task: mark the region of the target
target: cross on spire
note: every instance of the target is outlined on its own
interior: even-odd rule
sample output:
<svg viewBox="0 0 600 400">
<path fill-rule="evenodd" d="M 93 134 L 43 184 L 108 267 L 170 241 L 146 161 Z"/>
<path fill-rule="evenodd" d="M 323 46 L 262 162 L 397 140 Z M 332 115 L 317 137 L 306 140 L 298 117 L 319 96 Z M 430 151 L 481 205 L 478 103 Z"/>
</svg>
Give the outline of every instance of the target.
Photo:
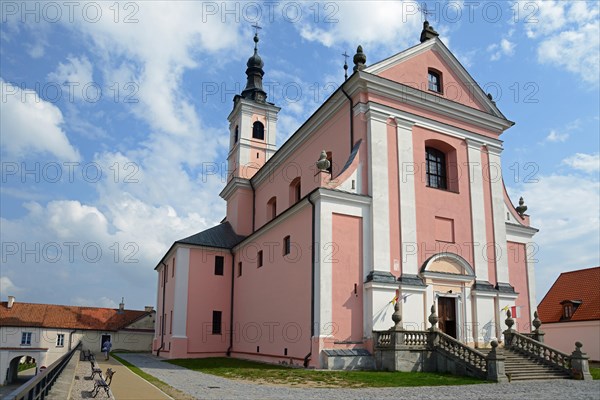
<svg viewBox="0 0 600 400">
<path fill-rule="evenodd" d="M 428 16 L 430 15 L 434 15 L 434 13 L 433 11 L 429 11 L 426 3 L 424 3 L 418 7 L 422 15 L 423 20 L 426 21 Z"/>
<path fill-rule="evenodd" d="M 258 31 L 262 29 L 262 27 L 257 24 L 252 25 L 253 28 L 255 28 L 255 35 L 258 35 Z"/>
<path fill-rule="evenodd" d="M 345 80 L 346 80 L 348 76 L 347 73 L 348 67 L 347 60 L 349 57 L 349 56 L 346 51 L 341 55 L 345 58 L 344 65 L 345 75 Z"/>
<path fill-rule="evenodd" d="M 254 49 L 256 54 L 257 51 L 257 45 L 259 40 L 258 35 L 258 31 L 263 28 L 257 24 L 255 24 L 251 26 L 254 28 L 255 28 L 255 35 L 254 37 L 255 47 Z"/>
</svg>

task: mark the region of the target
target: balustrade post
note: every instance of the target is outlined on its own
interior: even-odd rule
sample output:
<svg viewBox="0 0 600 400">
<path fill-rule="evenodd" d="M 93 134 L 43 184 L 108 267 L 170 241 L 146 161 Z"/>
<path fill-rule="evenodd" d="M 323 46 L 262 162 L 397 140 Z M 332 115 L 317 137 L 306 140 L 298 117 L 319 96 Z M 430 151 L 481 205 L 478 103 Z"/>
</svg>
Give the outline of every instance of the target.
<svg viewBox="0 0 600 400">
<path fill-rule="evenodd" d="M 507 317 L 505 321 L 506 326 L 507 325 L 508 329 L 503 332 L 505 345 L 505 348 L 510 348 L 512 345 L 513 338 L 513 334 L 515 331 L 511 328 L 514 324 L 514 320 L 511 313 L 510 308 L 506 313 Z"/>
<path fill-rule="evenodd" d="M 592 378 L 589 369 L 589 358 L 586 354 L 581 351 L 582 346 L 583 346 L 581 342 L 575 342 L 576 349 L 572 353 L 570 358 L 571 364 L 571 374 L 573 379 L 584 380 L 591 380 Z"/>
<path fill-rule="evenodd" d="M 488 355 L 486 358 L 487 381 L 488 380 L 500 383 L 508 381 L 505 371 L 505 358 L 502 352 L 502 350 L 498 349 L 498 343 L 496 340 L 492 340 L 490 344 L 492 348 Z"/>
<path fill-rule="evenodd" d="M 394 321 L 394 325 L 392 329 L 393 343 L 394 348 L 398 349 L 405 345 L 405 340 L 403 328 L 401 321 L 402 321 L 402 318 L 400 310 L 400 302 L 398 298 L 394 306 L 394 312 L 392 315 L 392 320 Z"/>
<path fill-rule="evenodd" d="M 431 313 L 428 319 L 431 325 L 429 329 L 428 340 L 428 346 L 432 349 L 439 345 L 439 336 L 437 328 L 437 324 L 439 320 L 438 315 L 437 317 L 435 305 L 431 305 Z"/>
<path fill-rule="evenodd" d="M 532 324 L 535 328 L 534 332 L 534 336 L 533 338 L 537 341 L 541 343 L 544 343 L 544 338 L 545 332 L 543 332 L 540 328 L 542 324 L 542 322 L 539 318 L 538 313 L 536 310 L 534 313 L 534 318 L 532 322 Z"/>
</svg>

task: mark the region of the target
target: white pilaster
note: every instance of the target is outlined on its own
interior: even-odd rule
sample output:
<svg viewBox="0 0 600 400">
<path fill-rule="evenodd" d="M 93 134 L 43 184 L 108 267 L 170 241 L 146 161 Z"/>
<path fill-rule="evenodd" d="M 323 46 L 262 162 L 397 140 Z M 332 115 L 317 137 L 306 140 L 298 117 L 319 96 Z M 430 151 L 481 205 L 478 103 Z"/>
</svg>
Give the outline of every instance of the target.
<svg viewBox="0 0 600 400">
<path fill-rule="evenodd" d="M 509 278 L 508 261 L 505 218 L 504 191 L 501 172 L 501 165 L 500 154 L 503 148 L 497 148 L 488 146 L 489 161 L 490 167 L 490 171 L 494 172 L 496 176 L 491 176 L 491 190 L 493 217 L 493 225 L 496 254 L 495 261 L 497 281 L 504 283 L 510 283 Z"/>
<path fill-rule="evenodd" d="M 189 270 L 190 252 L 189 248 L 179 247 L 176 252 L 175 282 L 173 316 L 173 332 L 172 337 L 176 338 L 186 338 L 187 334 L 186 325 L 187 319 Z"/>
<path fill-rule="evenodd" d="M 473 335 L 475 342 L 485 346 L 492 340 L 497 339 L 496 314 L 496 291 L 472 291 L 472 301 L 474 321 L 473 322 Z"/>
<path fill-rule="evenodd" d="M 372 226 L 373 255 L 372 270 L 390 272 L 390 246 L 389 189 L 387 135 L 387 126 L 386 122 L 387 118 L 380 114 L 368 111 L 366 115 L 368 120 L 367 125 L 367 131 L 369 155 L 369 161 L 371 165 L 369 169 L 369 178 L 370 194 L 372 198 L 371 216 Z"/>
<path fill-rule="evenodd" d="M 399 171 L 398 182 L 400 194 L 400 214 L 402 253 L 402 274 L 417 275 L 418 271 L 417 232 L 416 211 L 415 178 L 417 171 L 417 167 L 414 161 L 412 129 L 414 122 L 404 120 L 396 117 L 397 133 Z"/>
<path fill-rule="evenodd" d="M 411 330 L 422 330 L 428 328 L 426 321 L 427 321 L 426 306 L 427 290 L 427 286 L 407 286 L 401 286 L 399 300 L 401 303 L 402 321 L 404 329 Z"/>
<path fill-rule="evenodd" d="M 534 254 L 535 246 L 531 243 L 527 243 L 525 248 L 526 254 L 527 277 L 529 298 L 529 309 L 530 313 L 529 317 L 529 321 L 532 321 L 534 318 L 534 313 L 537 309 L 535 275 L 534 266 L 536 262 L 534 258 Z"/>
<path fill-rule="evenodd" d="M 488 263 L 484 251 L 486 243 L 486 223 L 484 203 L 483 177 L 482 172 L 481 149 L 482 143 L 471 139 L 467 139 L 468 153 L 468 164 L 470 191 L 471 209 L 472 223 L 474 262 L 476 280 L 481 281 L 488 281 Z"/>
</svg>

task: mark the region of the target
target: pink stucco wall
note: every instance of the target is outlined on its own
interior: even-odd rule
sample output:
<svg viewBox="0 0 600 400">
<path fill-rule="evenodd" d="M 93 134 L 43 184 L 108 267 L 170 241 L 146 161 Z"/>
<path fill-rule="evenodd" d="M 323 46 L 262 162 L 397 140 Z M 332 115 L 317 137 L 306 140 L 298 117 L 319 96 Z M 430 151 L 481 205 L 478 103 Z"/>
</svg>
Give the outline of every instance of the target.
<svg viewBox="0 0 600 400">
<path fill-rule="evenodd" d="M 415 177 L 415 188 L 417 223 L 418 257 L 420 266 L 426 259 L 440 252 L 453 252 L 463 257 L 469 264 L 473 265 L 472 231 L 468 169 L 466 167 L 468 161 L 466 144 L 462 140 L 431 131 L 420 127 L 413 127 L 413 137 L 414 159 L 418 173 Z M 425 152 L 426 141 L 438 140 L 452 147 L 456 152 L 456 165 L 458 169 L 457 192 L 432 188 L 426 186 Z M 435 240 L 435 216 L 454 220 L 454 235 L 455 243 L 447 243 Z M 440 146 L 439 142 L 428 142 Z"/>
<path fill-rule="evenodd" d="M 363 335 L 363 296 L 362 261 L 363 257 L 362 246 L 362 218 L 339 214 L 332 214 L 332 241 L 335 247 L 332 262 L 332 319 L 336 329 L 334 335 L 335 341 L 341 342 L 346 341 L 362 341 Z"/>
<path fill-rule="evenodd" d="M 233 350 L 234 356 L 259 359 L 269 358 L 273 361 L 293 359 L 297 361 L 304 359 L 311 349 L 310 311 L 311 297 L 311 255 L 312 225 L 306 222 L 312 219 L 311 205 L 305 204 L 301 210 L 273 228 L 257 234 L 252 241 L 244 243 L 236 250 L 235 257 L 236 268 L 234 302 L 234 326 L 235 332 Z M 283 256 L 283 238 L 289 235 L 292 243 L 290 255 Z M 263 266 L 259 268 L 257 264 L 257 254 L 258 250 L 263 250 Z M 242 276 L 237 276 L 237 264 L 241 261 L 243 266 Z"/>
<path fill-rule="evenodd" d="M 156 339 L 153 344 L 153 350 L 157 351 L 161 344 L 161 340 L 165 343 L 160 355 L 167 357 L 171 347 L 171 317 L 174 305 L 174 300 L 175 280 L 173 276 L 173 267 L 175 256 L 172 254 L 168 257 L 164 261 L 168 268 L 167 273 L 167 280 L 163 287 L 165 267 L 162 263 L 158 269 L 158 311 L 156 316 L 157 326 L 156 324 L 157 330 Z M 164 335 L 161 339 L 161 324 L 164 319 Z M 164 291 L 164 310 L 162 309 L 163 299 L 163 289 Z"/>
<path fill-rule="evenodd" d="M 442 58 L 436 51 L 427 51 L 404 61 L 400 64 L 381 72 L 380 76 L 415 88 L 429 93 L 437 95 L 482 111 L 486 111 L 485 107 L 476 100 L 472 94 L 475 88 L 467 86 Z M 442 73 L 442 81 L 443 93 L 439 94 L 428 90 L 428 68 L 432 68 Z"/>
<path fill-rule="evenodd" d="M 510 283 L 519 294 L 515 302 L 515 306 L 520 307 L 520 316 L 516 319 L 516 329 L 521 332 L 528 332 L 532 329 L 530 319 L 529 297 L 526 256 L 526 249 L 525 244 L 511 242 L 507 242 L 507 250 L 509 273 L 509 279 Z"/>
<path fill-rule="evenodd" d="M 337 175 L 346 162 L 350 153 L 350 136 L 349 107 L 342 107 L 332 117 L 311 134 L 309 139 L 304 143 L 292 154 L 271 171 L 268 178 L 256 187 L 256 209 L 255 226 L 257 230 L 271 219 L 267 217 L 266 202 L 275 195 L 277 199 L 277 214 L 281 213 L 291 205 L 289 199 L 289 185 L 297 177 L 301 178 L 302 197 L 320 185 L 315 176 L 317 170 L 315 164 L 322 150 L 331 151 L 333 158 L 333 175 Z"/>
<path fill-rule="evenodd" d="M 193 248 L 190 252 L 190 264 L 188 285 L 187 330 L 188 343 L 187 350 L 189 357 L 196 357 L 222 355 L 226 352 L 229 344 L 231 280 L 231 261 L 232 257 L 227 250 L 219 251 L 215 249 Z M 220 335 L 212 335 L 212 319 L 213 311 L 222 311 L 222 331 Z M 215 275 L 215 256 L 224 256 L 224 266 L 223 275 Z"/>
</svg>

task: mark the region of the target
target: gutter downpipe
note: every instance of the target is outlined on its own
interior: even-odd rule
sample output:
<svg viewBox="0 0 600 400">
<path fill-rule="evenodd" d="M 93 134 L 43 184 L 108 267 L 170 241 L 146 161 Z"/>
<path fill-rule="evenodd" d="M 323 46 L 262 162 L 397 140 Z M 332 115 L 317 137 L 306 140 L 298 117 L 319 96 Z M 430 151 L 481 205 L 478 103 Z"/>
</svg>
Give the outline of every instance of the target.
<svg viewBox="0 0 600 400">
<path fill-rule="evenodd" d="M 304 367 L 307 368 L 309 364 L 312 354 L 312 339 L 314 336 L 315 327 L 314 324 L 314 307 L 315 299 L 314 301 L 315 287 L 315 222 L 315 214 L 316 216 L 315 205 L 311 199 L 309 193 L 308 200 L 312 207 L 312 236 L 311 257 L 311 324 L 310 328 L 311 332 L 310 340 L 311 347 L 309 353 L 305 356 L 304 361 Z"/>
<path fill-rule="evenodd" d="M 74 330 L 69 333 L 69 340 L 68 351 L 71 351 L 72 349 L 72 335 L 78 331 L 76 330 Z"/>
<path fill-rule="evenodd" d="M 347 97 L 350 103 L 350 112 L 349 116 L 350 120 L 350 151 L 351 153 L 354 146 L 354 131 L 353 116 L 352 116 L 354 104 L 353 100 L 347 93 L 344 89 L 343 85 L 342 83 L 341 89 L 342 93 Z"/>
<path fill-rule="evenodd" d="M 162 304 L 162 308 L 161 310 L 163 315 L 161 317 L 160 315 L 161 323 L 161 345 L 157 351 L 157 357 L 161 356 L 160 355 L 160 351 L 164 348 L 164 337 L 165 323 L 164 319 L 165 311 L 165 303 L 166 281 L 166 265 L 163 260 L 161 263 L 163 266 L 163 283 Z"/>
<path fill-rule="evenodd" d="M 231 355 L 233 344 L 233 324 L 234 318 L 233 314 L 234 308 L 234 286 L 235 278 L 234 280 L 235 268 L 235 260 L 233 251 L 231 249 L 231 255 L 232 259 L 231 266 L 231 285 L 230 308 L 230 341 L 229 346 L 226 353 L 227 357 L 230 357 Z"/>
</svg>

